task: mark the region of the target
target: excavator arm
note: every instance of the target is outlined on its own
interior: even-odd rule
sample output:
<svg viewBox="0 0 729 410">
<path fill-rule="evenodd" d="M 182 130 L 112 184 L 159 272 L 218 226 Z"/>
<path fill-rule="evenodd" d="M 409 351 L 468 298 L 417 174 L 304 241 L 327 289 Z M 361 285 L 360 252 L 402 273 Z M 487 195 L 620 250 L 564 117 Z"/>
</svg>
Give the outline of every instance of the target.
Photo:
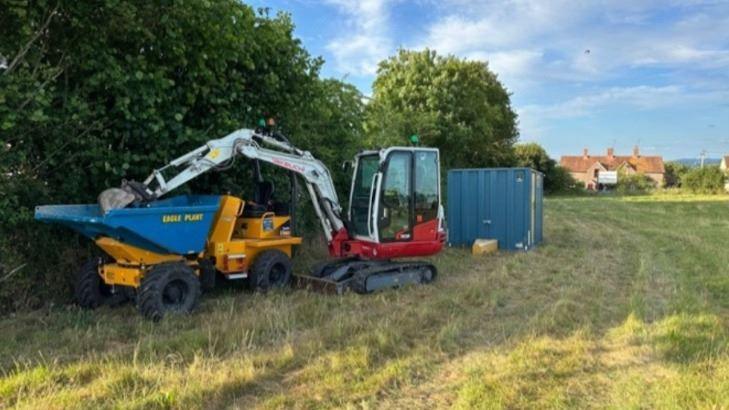
<svg viewBox="0 0 729 410">
<path fill-rule="evenodd" d="M 320 220 L 327 240 L 331 243 L 333 234 L 345 227 L 341 215 L 342 211 L 330 172 L 326 166 L 309 152 L 298 149 L 283 138 L 249 129 L 240 129 L 221 138 L 212 140 L 192 151 L 173 160 L 162 168 L 155 169 L 142 183 L 124 181 L 121 188 L 112 188 L 100 193 L 99 202 L 104 212 L 113 209 L 125 207 L 136 201 L 144 202 L 156 199 L 211 170 L 228 168 L 240 156 L 269 163 L 273 165 L 299 174 L 304 180 L 315 210 Z M 165 173 L 183 168 L 170 178 L 165 178 Z"/>
</svg>

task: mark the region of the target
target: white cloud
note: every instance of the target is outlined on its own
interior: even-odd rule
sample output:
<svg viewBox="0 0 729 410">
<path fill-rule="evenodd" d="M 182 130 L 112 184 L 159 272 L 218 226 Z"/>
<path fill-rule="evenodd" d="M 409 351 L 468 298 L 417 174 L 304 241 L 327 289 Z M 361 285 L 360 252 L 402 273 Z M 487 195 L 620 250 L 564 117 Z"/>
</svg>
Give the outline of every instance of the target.
<svg viewBox="0 0 729 410">
<path fill-rule="evenodd" d="M 531 75 L 555 79 L 603 79 L 619 69 L 641 66 L 671 66 L 690 63 L 709 68 L 729 67 L 729 3 L 682 0 L 667 1 L 620 1 L 590 2 L 567 0 L 546 1 L 530 0 L 494 0 L 482 2 L 468 2 L 461 0 L 440 1 L 445 16 L 433 23 L 417 46 L 433 48 L 439 52 L 467 56 L 477 55 L 488 57 L 507 55 L 530 50 L 532 55 L 550 56 L 543 60 L 541 65 L 533 64 Z M 667 18 L 660 13 L 667 13 L 670 6 L 683 10 L 679 19 L 648 23 L 652 19 Z M 684 11 L 688 6 L 696 6 L 696 11 Z"/>
<path fill-rule="evenodd" d="M 622 105 L 638 110 L 658 109 L 691 102 L 726 102 L 729 79 L 729 2 L 708 0 L 599 0 L 588 2 L 576 0 L 487 0 L 483 1 L 441 0 L 433 3 L 444 14 L 428 27 L 416 46 L 473 59 L 486 60 L 521 104 L 517 106 L 522 134 L 532 135 L 544 132 L 553 120 L 595 115 L 609 107 Z"/>
<path fill-rule="evenodd" d="M 520 127 L 523 135 L 536 136 L 545 132 L 552 121 L 556 120 L 595 116 L 600 115 L 603 111 L 616 108 L 643 111 L 659 110 L 668 107 L 682 106 L 687 107 L 707 103 L 719 103 L 729 100 L 729 88 L 719 89 L 709 91 L 692 89 L 677 85 L 649 86 L 613 87 L 600 91 L 580 95 L 552 104 L 534 104 L 526 105 L 517 109 L 520 121 Z"/>
<path fill-rule="evenodd" d="M 499 74 L 500 80 L 508 85 L 520 82 L 532 82 L 527 77 L 541 66 L 541 61 L 543 57 L 543 52 L 538 50 L 520 49 L 506 51 L 501 51 L 490 53 L 478 51 L 465 53 L 464 57 L 470 60 L 487 61 L 491 70 Z"/>
<path fill-rule="evenodd" d="M 536 116 L 543 119 L 547 118 L 551 119 L 579 117 L 589 115 L 595 111 L 611 106 L 620 105 L 645 110 L 658 108 L 675 103 L 677 99 L 684 99 L 686 92 L 679 86 L 672 85 L 660 87 L 641 86 L 629 87 L 615 87 L 599 92 L 577 96 L 562 102 L 550 105 L 528 105 L 520 109 L 520 115 L 527 116 Z"/>
<path fill-rule="evenodd" d="M 392 48 L 392 41 L 389 36 L 389 13 L 387 0 L 326 0 L 330 4 L 336 6 L 348 18 L 346 23 L 349 31 L 340 37 L 334 39 L 327 44 L 327 50 L 332 53 L 337 70 L 344 74 L 361 75 L 372 75 L 376 73 L 377 64 L 388 55 Z"/>
</svg>

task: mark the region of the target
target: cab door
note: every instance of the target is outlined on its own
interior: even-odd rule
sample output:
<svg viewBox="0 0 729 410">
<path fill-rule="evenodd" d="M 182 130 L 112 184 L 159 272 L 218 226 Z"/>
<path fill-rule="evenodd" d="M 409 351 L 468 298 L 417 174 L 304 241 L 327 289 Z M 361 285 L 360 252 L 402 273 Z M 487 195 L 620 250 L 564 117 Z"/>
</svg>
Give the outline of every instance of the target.
<svg viewBox="0 0 729 410">
<path fill-rule="evenodd" d="M 443 211 L 440 202 L 440 190 L 439 153 L 437 149 L 429 149 L 422 148 L 413 150 L 413 168 L 414 172 L 413 195 L 413 241 L 432 241 L 437 239 L 443 216 Z"/>
<path fill-rule="evenodd" d="M 382 175 L 378 212 L 378 235 L 380 243 L 418 241 L 433 241 L 437 239 L 442 211 L 440 206 L 439 161 L 437 149 L 425 148 L 395 148 L 389 151 L 381 168 Z"/>
<path fill-rule="evenodd" d="M 403 149 L 389 151 L 382 167 L 382 177 L 380 184 L 379 200 L 377 210 L 377 225 L 379 242 L 408 241 L 412 239 L 413 213 L 413 172 L 412 151 Z"/>
<path fill-rule="evenodd" d="M 350 193 L 349 210 L 349 215 L 350 227 L 352 230 L 352 236 L 358 239 L 377 242 L 376 230 L 374 228 L 374 216 L 379 186 L 378 181 L 381 179 L 379 171 L 380 163 L 380 153 L 375 151 L 357 155 Z"/>
</svg>

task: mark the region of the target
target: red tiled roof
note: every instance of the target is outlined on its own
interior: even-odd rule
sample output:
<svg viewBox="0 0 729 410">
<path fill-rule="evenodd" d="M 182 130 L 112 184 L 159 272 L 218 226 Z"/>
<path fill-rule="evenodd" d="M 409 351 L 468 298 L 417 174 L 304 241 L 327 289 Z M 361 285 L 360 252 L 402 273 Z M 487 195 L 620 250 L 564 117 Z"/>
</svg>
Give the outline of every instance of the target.
<svg viewBox="0 0 729 410">
<path fill-rule="evenodd" d="M 626 163 L 633 167 L 637 172 L 646 173 L 665 173 L 663 157 L 659 156 L 614 156 L 610 157 L 606 156 L 561 156 L 560 165 L 572 172 L 583 173 L 598 161 L 608 170 L 615 170 L 624 163 Z"/>
</svg>

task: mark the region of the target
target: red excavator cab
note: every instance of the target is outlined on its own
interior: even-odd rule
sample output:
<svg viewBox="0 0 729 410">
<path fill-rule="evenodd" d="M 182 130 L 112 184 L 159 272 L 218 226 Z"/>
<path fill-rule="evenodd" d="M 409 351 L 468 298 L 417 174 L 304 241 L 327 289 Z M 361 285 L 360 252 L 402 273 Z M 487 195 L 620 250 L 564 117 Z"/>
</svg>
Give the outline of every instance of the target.
<svg viewBox="0 0 729 410">
<path fill-rule="evenodd" d="M 441 205 L 439 151 L 433 148 L 407 147 L 392 147 L 385 150 L 360 152 L 356 157 L 349 200 L 348 222 L 346 231 L 335 233 L 329 252 L 336 257 L 356 257 L 373 260 L 407 257 L 428 256 L 438 252 L 442 249 L 446 236 L 443 226 L 443 209 Z"/>
</svg>

